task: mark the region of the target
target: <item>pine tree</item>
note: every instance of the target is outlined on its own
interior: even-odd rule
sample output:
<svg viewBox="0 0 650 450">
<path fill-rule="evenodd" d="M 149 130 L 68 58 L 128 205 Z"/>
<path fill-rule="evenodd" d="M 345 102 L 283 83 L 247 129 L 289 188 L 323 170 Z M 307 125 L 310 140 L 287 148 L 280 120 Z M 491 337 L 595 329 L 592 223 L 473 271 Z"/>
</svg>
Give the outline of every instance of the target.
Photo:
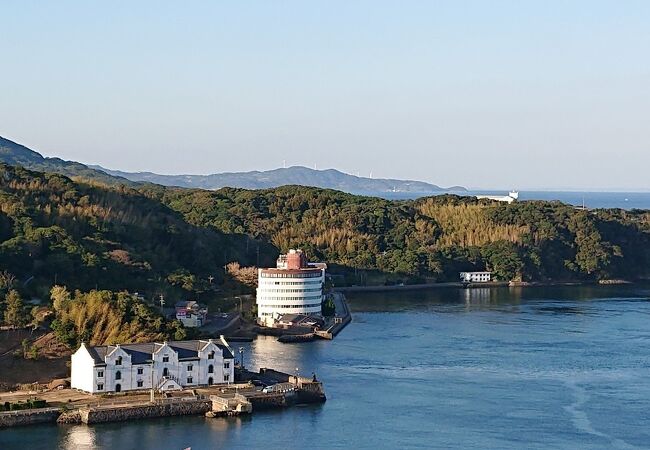
<svg viewBox="0 0 650 450">
<path fill-rule="evenodd" d="M 11 289 L 8 293 L 5 300 L 6 305 L 5 318 L 5 323 L 10 326 L 17 327 L 25 326 L 26 322 L 26 317 L 24 312 L 23 303 L 19 293 L 15 290 Z"/>
</svg>

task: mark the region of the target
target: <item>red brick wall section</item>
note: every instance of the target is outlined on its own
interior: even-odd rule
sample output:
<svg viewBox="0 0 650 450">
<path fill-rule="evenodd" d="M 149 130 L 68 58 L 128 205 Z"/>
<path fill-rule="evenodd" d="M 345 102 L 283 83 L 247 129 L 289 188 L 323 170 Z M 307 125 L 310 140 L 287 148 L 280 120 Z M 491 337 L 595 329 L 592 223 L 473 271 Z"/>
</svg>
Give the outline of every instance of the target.
<svg viewBox="0 0 650 450">
<path fill-rule="evenodd" d="M 286 255 L 287 259 L 287 269 L 292 270 L 296 270 L 308 267 L 306 255 L 301 252 L 296 252 L 294 253 L 290 253 Z"/>
</svg>

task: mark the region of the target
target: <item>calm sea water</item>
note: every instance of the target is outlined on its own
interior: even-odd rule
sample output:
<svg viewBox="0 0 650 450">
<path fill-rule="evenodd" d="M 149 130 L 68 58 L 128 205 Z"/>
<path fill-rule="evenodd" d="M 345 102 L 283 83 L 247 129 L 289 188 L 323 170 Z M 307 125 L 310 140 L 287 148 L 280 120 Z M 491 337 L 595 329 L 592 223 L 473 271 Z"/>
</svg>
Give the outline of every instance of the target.
<svg viewBox="0 0 650 450">
<path fill-rule="evenodd" d="M 580 206 L 584 205 L 588 208 L 619 208 L 628 210 L 635 209 L 650 209 L 650 192 L 584 192 L 562 191 L 519 191 L 519 200 L 543 200 L 552 201 L 557 200 L 571 205 Z M 477 195 L 481 194 L 492 195 L 507 195 L 507 190 L 495 190 L 491 191 L 472 191 L 461 193 L 457 195 Z M 421 197 L 423 195 L 415 193 L 411 194 L 396 193 L 383 196 L 390 199 L 412 199 Z"/>
<path fill-rule="evenodd" d="M 247 347 L 246 362 L 309 374 L 314 371 L 324 380 L 329 400 L 324 405 L 301 407 L 273 413 L 258 413 L 248 418 L 218 419 L 187 417 L 95 426 L 46 426 L 0 431 L 1 449 L 150 449 L 286 448 L 291 449 L 349 448 L 361 449 L 398 448 L 431 448 L 498 449 L 510 448 L 565 449 L 648 448 L 650 444 L 650 289 L 642 286 L 557 288 L 442 290 L 378 294 L 359 294 L 350 298 L 355 321 L 332 342 L 284 345 L 263 337 Z"/>
</svg>

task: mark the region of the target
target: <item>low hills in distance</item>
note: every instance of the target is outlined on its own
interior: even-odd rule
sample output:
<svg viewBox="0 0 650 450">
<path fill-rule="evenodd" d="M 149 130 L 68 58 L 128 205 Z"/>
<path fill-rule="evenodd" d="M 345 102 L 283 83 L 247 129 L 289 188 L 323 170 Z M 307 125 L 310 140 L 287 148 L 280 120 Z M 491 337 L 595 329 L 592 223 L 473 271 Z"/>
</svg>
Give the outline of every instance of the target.
<svg viewBox="0 0 650 450">
<path fill-rule="evenodd" d="M 447 192 L 465 192 L 466 188 L 458 186 L 447 188 L 424 182 L 411 180 L 385 179 L 376 179 L 351 175 L 334 169 L 318 170 L 300 166 L 295 166 L 265 171 L 235 172 L 204 175 L 162 175 L 149 172 L 126 172 L 106 169 L 99 166 L 90 166 L 91 168 L 102 171 L 108 174 L 137 182 L 148 182 L 161 185 L 212 190 L 228 187 L 251 189 L 265 189 L 288 185 L 297 185 L 339 190 L 344 192 L 356 194 L 382 195 L 388 193 L 413 193 L 425 195 L 432 195 Z"/>
<path fill-rule="evenodd" d="M 288 185 L 297 185 L 339 190 L 344 192 L 363 195 L 384 195 L 388 193 L 401 193 L 418 194 L 424 196 L 452 192 L 464 193 L 466 188 L 458 186 L 447 188 L 424 182 L 411 180 L 381 179 L 354 176 L 334 169 L 317 170 L 299 166 L 263 171 L 221 173 L 206 175 L 162 175 L 149 172 L 128 172 L 107 169 L 100 166 L 84 164 L 72 161 L 65 161 L 59 158 L 48 158 L 22 145 L 0 136 L 0 162 L 12 165 L 19 165 L 31 170 L 57 173 L 70 177 L 77 177 L 95 180 L 108 184 L 120 184 L 133 185 L 143 183 L 150 183 L 168 186 L 214 190 L 226 187 L 250 189 L 265 189 Z"/>
</svg>

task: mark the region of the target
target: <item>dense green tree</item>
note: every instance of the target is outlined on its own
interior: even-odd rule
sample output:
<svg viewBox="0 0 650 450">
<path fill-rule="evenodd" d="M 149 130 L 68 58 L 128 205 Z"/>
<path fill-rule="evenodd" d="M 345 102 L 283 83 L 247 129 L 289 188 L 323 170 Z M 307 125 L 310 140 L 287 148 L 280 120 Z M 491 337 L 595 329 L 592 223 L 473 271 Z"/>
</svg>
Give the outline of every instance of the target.
<svg viewBox="0 0 650 450">
<path fill-rule="evenodd" d="M 495 278 L 499 280 L 508 281 L 517 279 L 521 279 L 521 273 L 524 266 L 523 262 L 520 256 L 518 247 L 513 243 L 505 241 L 497 241 L 486 245 L 482 250 L 482 255 L 485 259 L 487 269 L 492 271 Z"/>
<path fill-rule="evenodd" d="M 332 296 L 327 296 L 323 302 L 322 305 L 322 315 L 326 317 L 331 317 L 335 315 L 336 311 L 336 306 L 334 300 L 330 297 Z"/>
<path fill-rule="evenodd" d="M 8 325 L 16 328 L 25 326 L 27 323 L 27 317 L 22 299 L 18 291 L 12 289 L 7 293 L 5 300 L 5 305 L 4 322 Z"/>
</svg>

